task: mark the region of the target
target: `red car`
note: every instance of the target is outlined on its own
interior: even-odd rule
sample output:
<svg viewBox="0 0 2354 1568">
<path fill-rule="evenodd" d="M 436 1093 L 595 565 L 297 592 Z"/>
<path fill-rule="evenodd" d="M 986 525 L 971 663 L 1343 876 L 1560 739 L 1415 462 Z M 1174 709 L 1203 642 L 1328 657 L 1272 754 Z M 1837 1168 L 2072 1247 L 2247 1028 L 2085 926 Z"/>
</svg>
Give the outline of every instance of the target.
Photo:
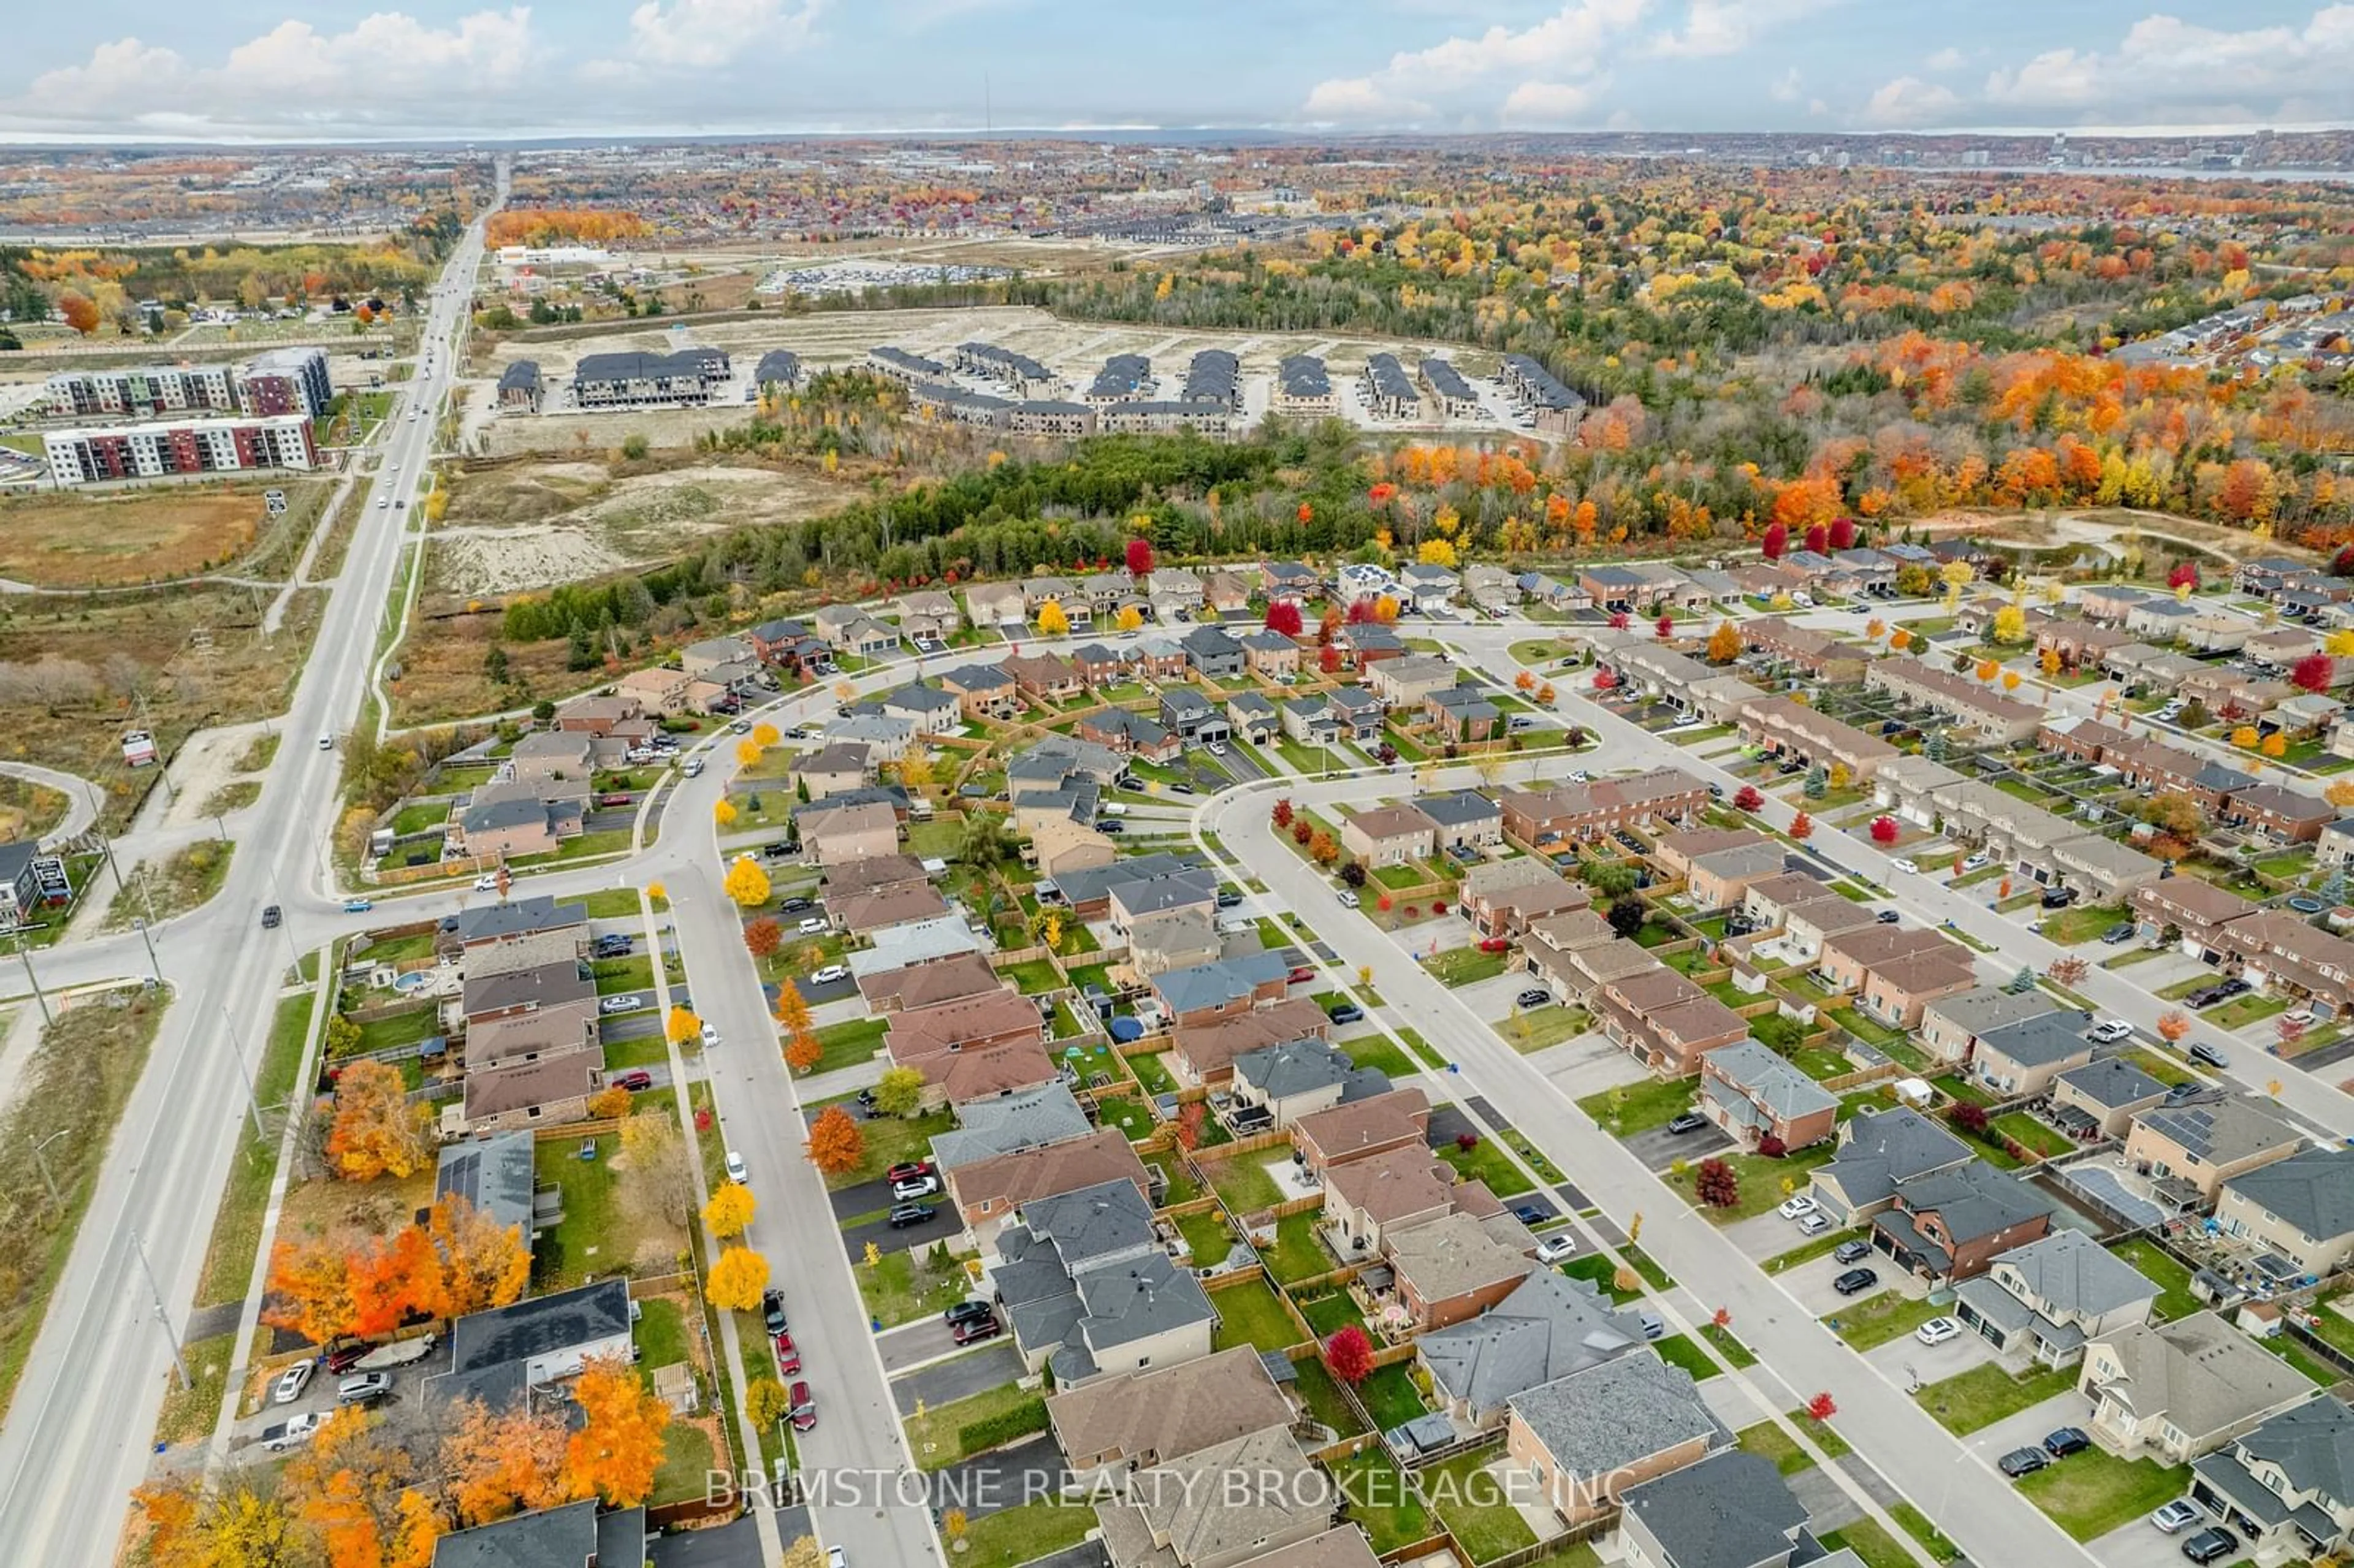
<svg viewBox="0 0 2354 1568">
<path fill-rule="evenodd" d="M 600 808 L 611 808 L 627 807 L 632 803 L 632 796 L 626 791 L 603 792 L 596 797 L 596 804 Z"/>
<path fill-rule="evenodd" d="M 916 1160 L 894 1165 L 886 1171 L 886 1181 L 895 1182 L 917 1179 L 933 1174 L 934 1167 L 929 1160 Z"/>
<path fill-rule="evenodd" d="M 617 1075 L 610 1080 L 611 1086 L 617 1086 L 631 1092 L 642 1092 L 652 1088 L 653 1080 L 651 1072 L 645 1069 L 633 1069 Z"/>
<path fill-rule="evenodd" d="M 999 1319 L 992 1313 L 988 1316 L 966 1320 L 956 1324 L 952 1330 L 952 1341 L 959 1346 L 965 1346 L 997 1337 L 1002 1331 L 1002 1324 Z"/>
<path fill-rule="evenodd" d="M 790 1385 L 789 1399 L 789 1418 L 795 1430 L 805 1433 L 813 1429 L 817 1423 L 817 1411 L 813 1396 L 807 1383 L 797 1381 Z"/>
<path fill-rule="evenodd" d="M 780 1332 L 774 1336 L 774 1348 L 779 1374 L 788 1376 L 801 1372 L 802 1362 L 790 1333 Z"/>
<path fill-rule="evenodd" d="M 365 1341 L 336 1346 L 328 1351 L 325 1358 L 327 1369 L 331 1375 L 342 1376 L 376 1347 Z"/>
<path fill-rule="evenodd" d="M 1479 950 L 1484 953 L 1502 953 L 1510 950 L 1511 943 L 1508 938 L 1499 937 L 1483 938 L 1478 945 Z"/>
<path fill-rule="evenodd" d="M 1288 983 L 1308 983 L 1315 979 L 1316 972 L 1312 967 L 1303 965 L 1295 967 L 1288 972 Z"/>
</svg>

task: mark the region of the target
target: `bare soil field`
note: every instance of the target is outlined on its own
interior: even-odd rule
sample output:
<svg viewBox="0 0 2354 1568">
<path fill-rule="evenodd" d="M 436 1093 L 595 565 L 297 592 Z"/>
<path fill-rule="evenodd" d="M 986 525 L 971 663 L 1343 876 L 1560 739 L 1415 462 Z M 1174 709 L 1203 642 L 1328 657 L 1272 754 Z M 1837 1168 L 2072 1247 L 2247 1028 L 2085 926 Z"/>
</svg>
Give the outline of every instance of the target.
<svg viewBox="0 0 2354 1568">
<path fill-rule="evenodd" d="M 267 519 L 260 483 L 230 487 L 166 488 L 105 493 L 44 492 L 0 499 L 0 577 L 48 587 L 110 587 L 206 571 L 233 562 L 254 544 Z"/>
<path fill-rule="evenodd" d="M 832 510 L 855 496 L 855 487 L 792 469 L 708 464 L 612 479 L 604 461 L 586 457 L 571 461 L 510 461 L 466 465 L 453 476 L 450 511 L 432 532 L 427 559 L 426 592 L 471 598 L 489 597 L 664 561 L 707 535 L 747 524 L 787 522 Z"/>
</svg>

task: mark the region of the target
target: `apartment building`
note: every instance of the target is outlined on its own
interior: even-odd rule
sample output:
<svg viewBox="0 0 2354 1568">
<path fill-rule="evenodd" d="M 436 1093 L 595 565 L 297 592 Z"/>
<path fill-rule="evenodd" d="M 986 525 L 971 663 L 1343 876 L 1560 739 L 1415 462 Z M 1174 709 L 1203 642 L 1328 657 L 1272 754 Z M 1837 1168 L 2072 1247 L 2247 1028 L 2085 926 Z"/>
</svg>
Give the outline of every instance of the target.
<svg viewBox="0 0 2354 1568">
<path fill-rule="evenodd" d="M 1794 625 L 1780 617 L 1755 618 L 1737 624 L 1746 650 L 1780 663 L 1807 672 L 1823 684 L 1847 684 L 1863 680 L 1866 652 L 1824 632 Z"/>
<path fill-rule="evenodd" d="M 310 418 L 301 414 L 270 417 L 200 419 L 182 423 L 70 428 L 44 433 L 44 450 L 53 480 L 60 488 L 97 482 L 265 470 L 311 471 L 320 466 Z"/>
</svg>

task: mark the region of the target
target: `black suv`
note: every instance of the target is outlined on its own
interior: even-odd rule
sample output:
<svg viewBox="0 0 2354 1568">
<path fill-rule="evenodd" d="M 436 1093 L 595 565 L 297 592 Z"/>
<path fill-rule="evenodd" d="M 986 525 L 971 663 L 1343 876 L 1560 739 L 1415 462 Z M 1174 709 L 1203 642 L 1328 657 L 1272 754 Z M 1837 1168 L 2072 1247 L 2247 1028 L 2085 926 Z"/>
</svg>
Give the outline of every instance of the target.
<svg viewBox="0 0 2354 1568">
<path fill-rule="evenodd" d="M 2204 1565 L 2232 1555 L 2240 1549 L 2237 1538 L 2229 1531 L 2217 1527 L 2204 1530 L 2184 1540 L 2180 1545 L 2181 1555 L 2194 1563 Z"/>
<path fill-rule="evenodd" d="M 946 1309 L 942 1318 L 951 1328 L 969 1322 L 976 1322 L 993 1316 L 993 1308 L 986 1301 L 968 1299 L 958 1303 Z"/>
<path fill-rule="evenodd" d="M 787 1331 L 789 1327 L 780 1290 L 770 1288 L 764 1291 L 762 1300 L 765 1329 L 770 1336 Z"/>
<path fill-rule="evenodd" d="M 1878 1284 L 1876 1271 L 1869 1267 L 1858 1267 L 1847 1271 L 1837 1277 L 1833 1282 L 1835 1291 L 1843 1296 L 1853 1296 Z"/>
<path fill-rule="evenodd" d="M 891 1228 L 899 1229 L 920 1225 L 928 1223 L 937 1213 L 937 1206 L 917 1202 L 907 1202 L 896 1205 L 889 1212 L 888 1222 Z"/>
<path fill-rule="evenodd" d="M 279 927 L 282 919 L 282 912 L 280 906 L 271 905 L 264 907 L 260 916 L 260 924 L 263 929 L 273 929 Z"/>
</svg>

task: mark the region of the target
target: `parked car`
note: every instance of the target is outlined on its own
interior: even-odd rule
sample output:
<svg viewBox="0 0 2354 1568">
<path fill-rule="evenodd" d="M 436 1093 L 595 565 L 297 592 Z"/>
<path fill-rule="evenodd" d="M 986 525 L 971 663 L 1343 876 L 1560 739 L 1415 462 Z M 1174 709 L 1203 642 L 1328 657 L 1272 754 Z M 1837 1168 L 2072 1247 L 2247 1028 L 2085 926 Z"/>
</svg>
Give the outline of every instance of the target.
<svg viewBox="0 0 2354 1568">
<path fill-rule="evenodd" d="M 1914 1337 L 1921 1344 L 1933 1346 L 1956 1338 L 1961 1331 L 1961 1325 L 1953 1317 L 1940 1316 L 1928 1319 L 1915 1329 Z"/>
<path fill-rule="evenodd" d="M 1794 1220 L 1817 1212 L 1818 1204 L 1810 1196 L 1801 1193 L 1788 1198 L 1776 1208 L 1782 1218 Z"/>
<path fill-rule="evenodd" d="M 893 1181 L 890 1190 L 891 1196 L 896 1203 L 932 1196 L 942 1191 L 938 1175 L 928 1171 L 918 1176 Z"/>
<path fill-rule="evenodd" d="M 372 900 L 365 897 L 353 897 L 345 900 L 343 908 L 345 913 L 367 913 L 373 909 Z"/>
<path fill-rule="evenodd" d="M 2004 1454 L 1998 1462 L 1999 1467 L 2005 1476 L 2015 1479 L 2045 1468 L 2050 1462 L 2041 1448 L 2022 1447 Z"/>
<path fill-rule="evenodd" d="M 806 896 L 797 895 L 784 898 L 778 906 L 779 913 L 800 914 L 815 908 L 814 901 Z"/>
<path fill-rule="evenodd" d="M 1344 889 L 1337 895 L 1338 901 L 1342 907 L 1351 908 L 1359 907 L 1361 902 L 1358 895 L 1353 891 Z"/>
<path fill-rule="evenodd" d="M 943 1320 L 952 1328 L 966 1322 L 978 1320 L 993 1315 L 993 1308 L 986 1301 L 970 1299 L 959 1302 L 946 1309 L 943 1314 Z"/>
<path fill-rule="evenodd" d="M 1532 988 L 1521 991 L 1514 1001 L 1516 1005 L 1524 1009 L 1544 1008 L 1552 1003 L 1553 998 L 1549 991 L 1542 988 Z"/>
<path fill-rule="evenodd" d="M 2179 1548 L 2181 1555 L 2194 1563 L 2204 1565 L 2235 1555 L 2239 1550 L 2239 1541 L 2232 1532 L 2219 1527 L 2211 1527 L 2201 1531 L 2183 1541 Z"/>
<path fill-rule="evenodd" d="M 1288 982 L 1293 984 L 1301 984 L 1312 982 L 1316 977 L 1316 971 L 1312 966 L 1298 965 L 1291 968 L 1288 976 Z"/>
<path fill-rule="evenodd" d="M 1512 1207 L 1511 1211 L 1513 1216 L 1524 1225 L 1536 1225 L 1556 1217 L 1548 1208 L 1535 1203 L 1524 1202 Z"/>
<path fill-rule="evenodd" d="M 797 933 L 802 935 L 817 935 L 824 933 L 828 928 L 828 921 L 822 916 L 807 916 L 799 920 L 797 927 Z"/>
<path fill-rule="evenodd" d="M 2301 1007 L 2284 1015 L 2281 1022 L 2299 1025 L 2309 1025 L 2316 1021 L 2316 1013 L 2311 1007 Z"/>
<path fill-rule="evenodd" d="M 959 1346 L 966 1346 L 996 1338 L 1002 1331 L 1002 1325 L 992 1310 L 981 1317 L 969 1319 L 953 1326 L 951 1331 L 952 1341 Z"/>
<path fill-rule="evenodd" d="M 722 1043 L 720 1034 L 714 1024 L 706 1022 L 702 1025 L 699 1037 L 702 1047 L 707 1050 L 717 1048 Z"/>
<path fill-rule="evenodd" d="M 1984 852 L 1979 852 L 1967 856 L 1962 863 L 1963 871 L 1967 873 L 1983 869 L 1991 863 L 1989 855 Z"/>
<path fill-rule="evenodd" d="M 2079 896 L 2077 889 L 2062 887 L 2045 890 L 2041 898 L 2041 906 L 2046 909 L 2065 907 L 2074 903 Z"/>
<path fill-rule="evenodd" d="M 1880 910 L 1877 914 L 1878 923 L 1893 925 L 1901 921 L 1900 912 L 1892 908 Z"/>
<path fill-rule="evenodd" d="M 1843 1265 L 1852 1264 L 1869 1255 L 1872 1250 L 1869 1242 L 1859 1239 L 1842 1243 L 1833 1250 L 1832 1258 L 1836 1263 Z"/>
<path fill-rule="evenodd" d="M 592 946 L 592 957 L 598 959 L 629 957 L 632 950 L 632 938 L 626 935 L 614 934 L 597 938 Z"/>
<path fill-rule="evenodd" d="M 372 1372 L 345 1378 L 338 1383 L 336 1400 L 339 1405 L 372 1404 L 391 1395 L 393 1380 L 390 1372 Z"/>
<path fill-rule="evenodd" d="M 936 1166 L 930 1160 L 919 1160 L 899 1163 L 888 1168 L 885 1180 L 896 1182 L 935 1174 Z"/>
<path fill-rule="evenodd" d="M 633 993 L 620 993 L 600 998 L 599 1003 L 599 1012 L 604 1016 L 628 1012 L 644 1007 L 646 1003 L 644 998 Z"/>
<path fill-rule="evenodd" d="M 2104 944 L 2112 946 L 2122 945 L 2134 939 L 2137 927 L 2132 921 L 2115 923 L 2102 933 L 2101 939 Z"/>
<path fill-rule="evenodd" d="M 1106 820 L 1097 822 L 1096 827 L 1097 832 L 1108 836 L 1118 836 L 1124 835 L 1126 829 L 1125 823 L 1118 820 Z"/>
<path fill-rule="evenodd" d="M 652 1088 L 653 1081 L 652 1073 L 648 1069 L 640 1068 L 626 1071 L 613 1076 L 609 1082 L 610 1086 L 620 1087 L 633 1093 L 646 1091 Z"/>
<path fill-rule="evenodd" d="M 895 1205 L 889 1212 L 888 1222 L 890 1228 L 896 1229 L 910 1228 L 929 1223 L 937 1213 L 937 1206 L 917 1202 L 907 1202 Z"/>
<path fill-rule="evenodd" d="M 1876 1270 L 1867 1266 L 1850 1269 L 1838 1276 L 1833 1282 L 1833 1289 L 1841 1296 L 1851 1296 L 1871 1288 L 1878 1283 Z"/>
<path fill-rule="evenodd" d="M 633 797 L 628 791 L 608 791 L 598 794 L 595 804 L 600 808 L 625 808 L 632 804 Z"/>
<path fill-rule="evenodd" d="M 340 1376 L 349 1372 L 351 1368 L 376 1348 L 364 1340 L 337 1346 L 328 1351 L 323 1358 L 329 1374 Z"/>
<path fill-rule="evenodd" d="M 1574 1255 L 1576 1246 L 1575 1236 L 1566 1232 L 1560 1232 L 1548 1236 L 1540 1242 L 1535 1255 L 1540 1263 L 1550 1265 L 1559 1263 Z"/>
<path fill-rule="evenodd" d="M 779 1376 L 790 1376 L 801 1371 L 802 1361 L 790 1333 L 779 1331 L 773 1336 L 772 1343 Z"/>
<path fill-rule="evenodd" d="M 737 1150 L 728 1150 L 726 1154 L 724 1164 L 726 1176 L 728 1181 L 741 1184 L 748 1185 L 748 1169 L 743 1158 Z"/>
<path fill-rule="evenodd" d="M 307 1360 L 293 1364 L 279 1376 L 272 1387 L 271 1403 L 278 1404 L 291 1404 L 301 1397 L 316 1369 L 316 1362 Z"/>
<path fill-rule="evenodd" d="M 1800 1216 L 1797 1224 L 1802 1234 L 1811 1237 L 1827 1232 L 1832 1228 L 1833 1223 L 1828 1215 L 1818 1211 Z"/>
<path fill-rule="evenodd" d="M 1673 1135 L 1681 1135 L 1699 1130 L 1708 1125 L 1708 1118 L 1696 1111 L 1687 1111 L 1673 1118 L 1666 1125 L 1666 1131 Z"/>
<path fill-rule="evenodd" d="M 1499 954 L 1509 951 L 1511 945 L 1510 939 L 1502 937 L 1490 937 L 1480 940 L 1478 944 L 1479 950 L 1483 953 Z"/>
<path fill-rule="evenodd" d="M 2147 1516 L 2149 1522 L 2164 1533 L 2174 1534 L 2205 1517 L 2200 1509 L 2187 1499 L 2176 1499 L 2161 1506 Z"/>
<path fill-rule="evenodd" d="M 477 877 L 472 885 L 472 891 L 481 892 L 497 892 L 499 885 L 499 879 L 495 874 L 484 874 Z"/>
<path fill-rule="evenodd" d="M 788 1329 L 788 1320 L 781 1291 L 774 1287 L 764 1290 L 761 1298 L 765 1330 L 772 1335 L 785 1333 Z"/>
<path fill-rule="evenodd" d="M 1333 1024 L 1347 1024 L 1362 1021 L 1364 1016 L 1363 1009 L 1356 1003 L 1344 1001 L 1337 1004 L 1329 1011 L 1328 1016 Z"/>
<path fill-rule="evenodd" d="M 2048 1434 L 2041 1443 L 2045 1452 L 2053 1458 L 2060 1458 L 2085 1450 L 2091 1446 L 2090 1437 L 2079 1427 L 2064 1426 Z"/>
<path fill-rule="evenodd" d="M 2132 1026 L 2124 1021 L 2114 1019 L 2104 1019 L 2094 1024 L 2088 1033 L 2088 1038 L 2097 1044 L 2114 1044 L 2127 1038 L 2132 1034 Z"/>
<path fill-rule="evenodd" d="M 817 1408 L 809 1384 L 803 1381 L 796 1381 L 790 1386 L 789 1397 L 789 1417 L 796 1432 L 806 1433 L 813 1429 L 817 1423 Z"/>
</svg>

